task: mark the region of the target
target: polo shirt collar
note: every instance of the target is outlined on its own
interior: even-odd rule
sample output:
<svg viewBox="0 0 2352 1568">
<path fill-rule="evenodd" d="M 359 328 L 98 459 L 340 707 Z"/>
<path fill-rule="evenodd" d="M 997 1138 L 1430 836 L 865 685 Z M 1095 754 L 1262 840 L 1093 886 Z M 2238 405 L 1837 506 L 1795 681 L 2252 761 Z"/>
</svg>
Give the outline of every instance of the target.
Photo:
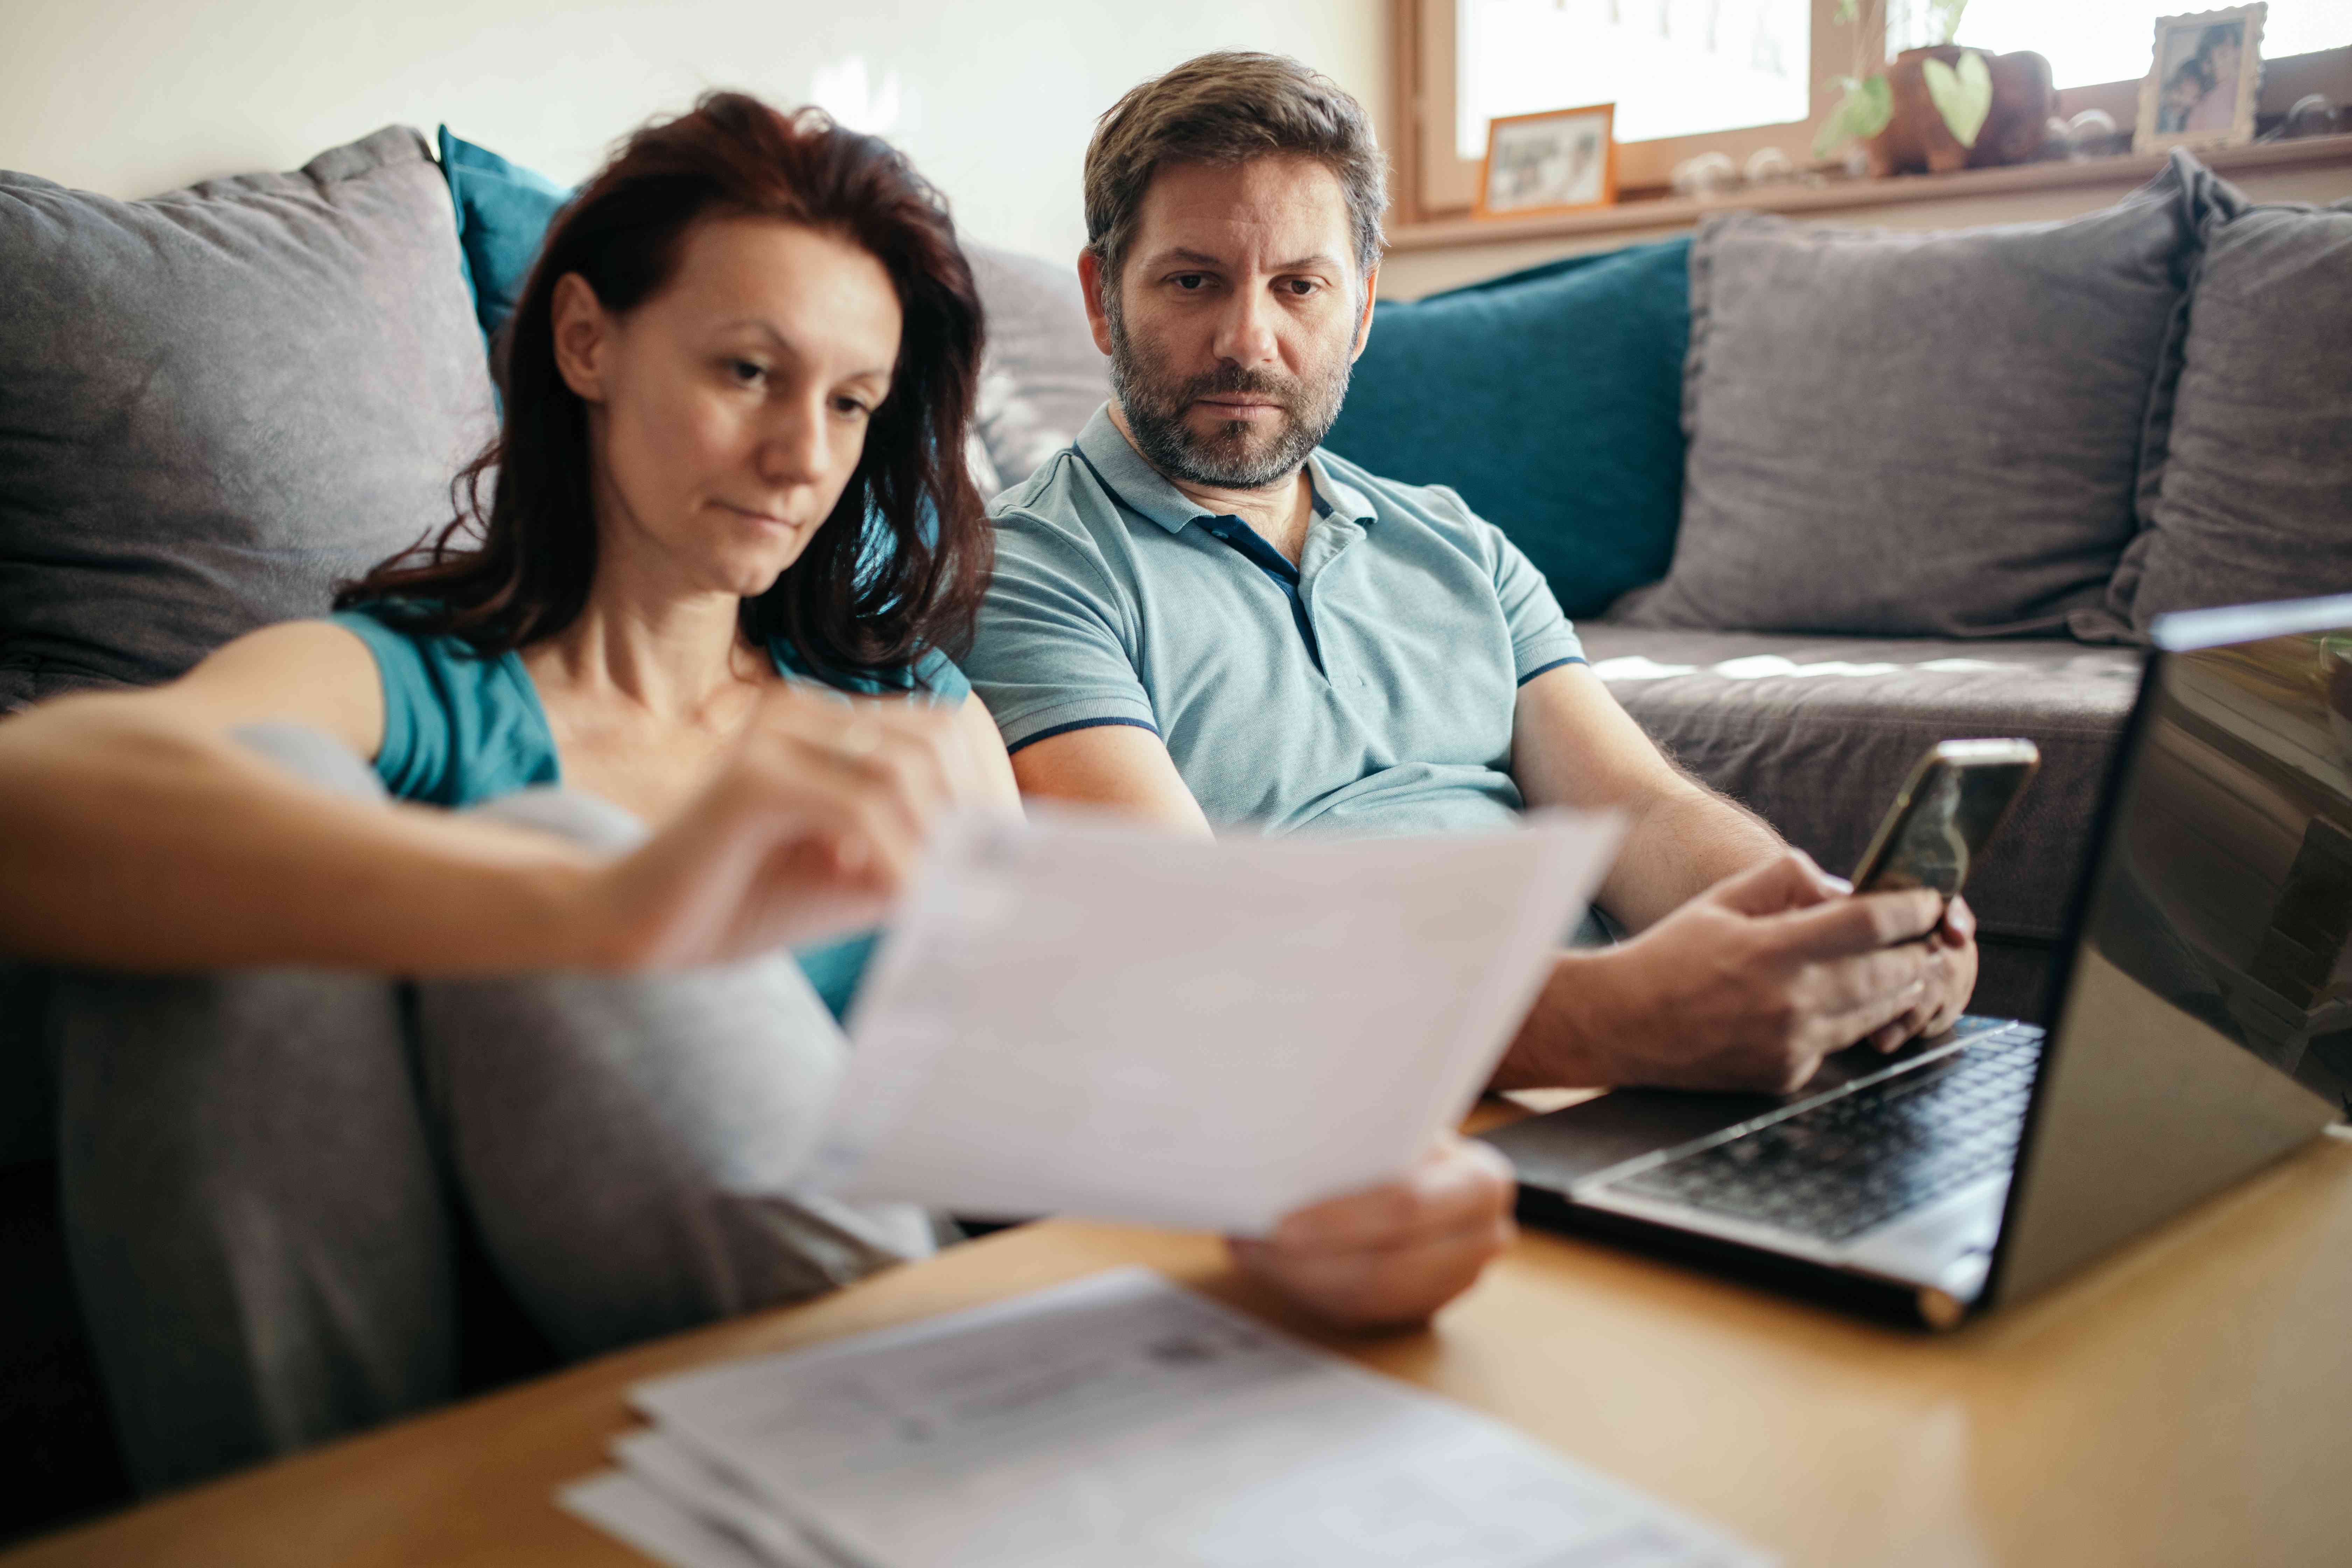
<svg viewBox="0 0 2352 1568">
<path fill-rule="evenodd" d="M 1319 447 L 1309 455 L 1307 465 L 1317 497 L 1329 516 L 1369 526 L 1376 521 L 1376 511 L 1370 501 L 1360 490 L 1340 479 L 1331 471 L 1323 450 Z"/>
<path fill-rule="evenodd" d="M 1214 516 L 1185 496 L 1139 455 L 1111 418 L 1108 402 L 1097 410 L 1074 444 L 1118 500 L 1174 535 L 1194 522 Z M 1335 478 L 1318 447 L 1307 459 L 1307 468 L 1321 512 L 1366 525 L 1374 521 L 1375 510 L 1360 490 Z"/>
</svg>

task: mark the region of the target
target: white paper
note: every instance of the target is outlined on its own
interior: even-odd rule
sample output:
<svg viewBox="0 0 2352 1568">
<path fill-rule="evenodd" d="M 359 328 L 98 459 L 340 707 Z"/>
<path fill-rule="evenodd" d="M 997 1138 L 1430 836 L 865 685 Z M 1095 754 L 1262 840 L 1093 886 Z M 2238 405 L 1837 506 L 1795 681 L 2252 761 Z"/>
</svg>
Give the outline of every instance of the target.
<svg viewBox="0 0 2352 1568">
<path fill-rule="evenodd" d="M 672 1509 L 721 1531 L 740 1550 L 747 1550 L 768 1568 L 857 1568 L 855 1561 L 837 1553 L 791 1518 L 774 1511 L 756 1492 L 729 1470 L 659 1429 L 638 1429 L 614 1440 L 612 1451 L 626 1473 Z"/>
<path fill-rule="evenodd" d="M 1314 1563 L 1401 1568 L 1727 1568 L 1763 1561 L 1741 1546 L 1487 1419 L 1311 1348 L 1139 1269 L 1123 1269 L 981 1309 L 778 1356 L 728 1364 L 640 1386 L 631 1396 L 660 1431 L 726 1474 L 728 1486 L 827 1542 L 839 1558 L 885 1568 L 1285 1568 Z"/>
<path fill-rule="evenodd" d="M 560 1506 L 671 1568 L 782 1568 L 726 1532 L 650 1489 L 635 1475 L 608 1469 L 566 1486 L 557 1493 Z"/>
<path fill-rule="evenodd" d="M 851 1066 L 804 1181 L 814 1190 L 996 1215 L 1059 1213 L 1256 1235 L 1298 1206 L 1395 1177 L 1469 1107 L 1529 1005 L 1559 944 L 1603 875 L 1621 832 L 1616 816 L 1542 813 L 1511 833 L 1360 840 L 1302 837 L 1200 842 L 1092 818 L 968 819 L 950 826 L 895 920 L 851 1016 Z"/>
</svg>

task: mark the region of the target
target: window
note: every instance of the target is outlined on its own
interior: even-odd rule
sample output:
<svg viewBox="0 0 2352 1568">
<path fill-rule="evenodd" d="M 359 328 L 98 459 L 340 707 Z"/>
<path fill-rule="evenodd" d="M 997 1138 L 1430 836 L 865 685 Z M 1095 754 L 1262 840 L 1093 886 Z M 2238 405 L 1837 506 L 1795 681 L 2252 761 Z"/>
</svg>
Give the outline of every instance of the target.
<svg viewBox="0 0 2352 1568">
<path fill-rule="evenodd" d="M 1397 154 L 1408 218 L 1464 211 L 1472 204 L 1489 117 L 1613 101 L 1622 189 L 1664 187 L 1675 164 L 1701 152 L 1722 151 L 1739 162 L 1769 145 L 1807 163 L 1815 128 L 1842 97 L 1841 78 L 1927 35 L 1949 0 L 1887 0 L 1883 30 L 1840 19 L 1841 0 L 1397 0 L 1402 98 L 1409 116 Z M 1995 51 L 2032 48 L 2049 58 L 2060 89 L 2136 81 L 2148 70 L 2155 17 L 2201 8 L 2189 0 L 1967 0 L 1957 41 Z M 2266 61 L 2352 43 L 2352 10 L 2344 0 L 2271 0 L 2262 50 Z M 2114 106 L 2127 121 L 2135 100 L 2117 96 Z"/>
<path fill-rule="evenodd" d="M 1956 41 L 1995 50 L 2030 47 L 2050 59 L 2056 86 L 2063 88 L 2142 79 L 2150 69 L 2156 17 L 2206 10 L 2240 0 L 2178 0 L 2159 5 L 2145 0 L 2072 0 L 2061 6 L 2042 0 L 1969 0 Z M 2261 47 L 2265 59 L 2309 52 L 2352 43 L 2352 10 L 2340 0 L 2270 0 Z"/>
<path fill-rule="evenodd" d="M 1484 155 L 1489 118 L 1614 101 L 1617 140 L 1638 142 L 1805 120 L 1809 116 L 1810 0 L 1458 0 L 1457 143 L 1460 157 L 1475 160 Z"/>
<path fill-rule="evenodd" d="M 1811 143 L 1811 124 L 1836 102 L 1835 78 L 1853 69 L 1856 27 L 1835 19 L 1840 0 L 1398 0 L 1401 62 L 1411 74 L 1402 96 L 1413 116 L 1395 152 L 1412 215 L 1460 212 L 1472 205 L 1489 116 L 1615 102 L 1621 187 L 1664 186 L 1675 161 L 1718 147 L 1739 159 L 1768 144 L 1799 156 Z"/>
</svg>

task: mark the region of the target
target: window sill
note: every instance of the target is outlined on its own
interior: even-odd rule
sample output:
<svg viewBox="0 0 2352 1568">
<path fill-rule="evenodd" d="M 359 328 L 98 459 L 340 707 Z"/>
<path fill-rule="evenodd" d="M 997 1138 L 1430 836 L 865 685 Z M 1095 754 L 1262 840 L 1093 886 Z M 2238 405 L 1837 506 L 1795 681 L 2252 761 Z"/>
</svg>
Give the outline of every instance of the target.
<svg viewBox="0 0 2352 1568">
<path fill-rule="evenodd" d="M 2146 180 L 2165 167 L 2164 154 L 2123 155 L 1925 175 L 1846 179 L 1820 184 L 1745 187 L 1720 196 L 1698 199 L 1666 196 L 1631 200 L 1591 211 L 1513 219 L 1444 218 L 1398 226 L 1388 235 L 1391 252 L 1412 252 L 1559 237 L 1654 231 L 1686 226 L 1717 212 L 1734 211 L 1806 213 L 1864 209 L 1883 205 Z M 2198 153 L 2201 161 L 2219 172 L 2336 164 L 2352 166 L 2352 135 L 2335 135 Z"/>
</svg>

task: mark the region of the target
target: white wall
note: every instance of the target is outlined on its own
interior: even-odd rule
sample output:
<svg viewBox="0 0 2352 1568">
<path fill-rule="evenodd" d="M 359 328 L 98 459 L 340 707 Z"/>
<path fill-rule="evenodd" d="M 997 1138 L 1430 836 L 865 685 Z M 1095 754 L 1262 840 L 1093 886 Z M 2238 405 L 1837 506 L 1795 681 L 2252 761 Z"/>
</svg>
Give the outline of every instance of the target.
<svg viewBox="0 0 2352 1568">
<path fill-rule="evenodd" d="M 1336 79 L 1387 124 L 1389 0 L 1186 0 L 1176 5 L 1079 0 L 684 0 L 558 4 L 549 0 L 0 0 L 0 166 L 120 196 L 146 195 L 208 175 L 296 166 L 316 153 L 395 121 L 430 132 L 436 123 L 568 184 L 588 174 L 612 140 L 651 114 L 683 108 L 707 86 L 741 87 L 782 104 L 815 100 L 897 141 L 950 196 L 965 232 L 990 242 L 1062 258 L 1083 243 L 1078 168 L 1094 118 L 1132 84 L 1203 49 L 1241 46 L 1293 54 Z"/>
</svg>

